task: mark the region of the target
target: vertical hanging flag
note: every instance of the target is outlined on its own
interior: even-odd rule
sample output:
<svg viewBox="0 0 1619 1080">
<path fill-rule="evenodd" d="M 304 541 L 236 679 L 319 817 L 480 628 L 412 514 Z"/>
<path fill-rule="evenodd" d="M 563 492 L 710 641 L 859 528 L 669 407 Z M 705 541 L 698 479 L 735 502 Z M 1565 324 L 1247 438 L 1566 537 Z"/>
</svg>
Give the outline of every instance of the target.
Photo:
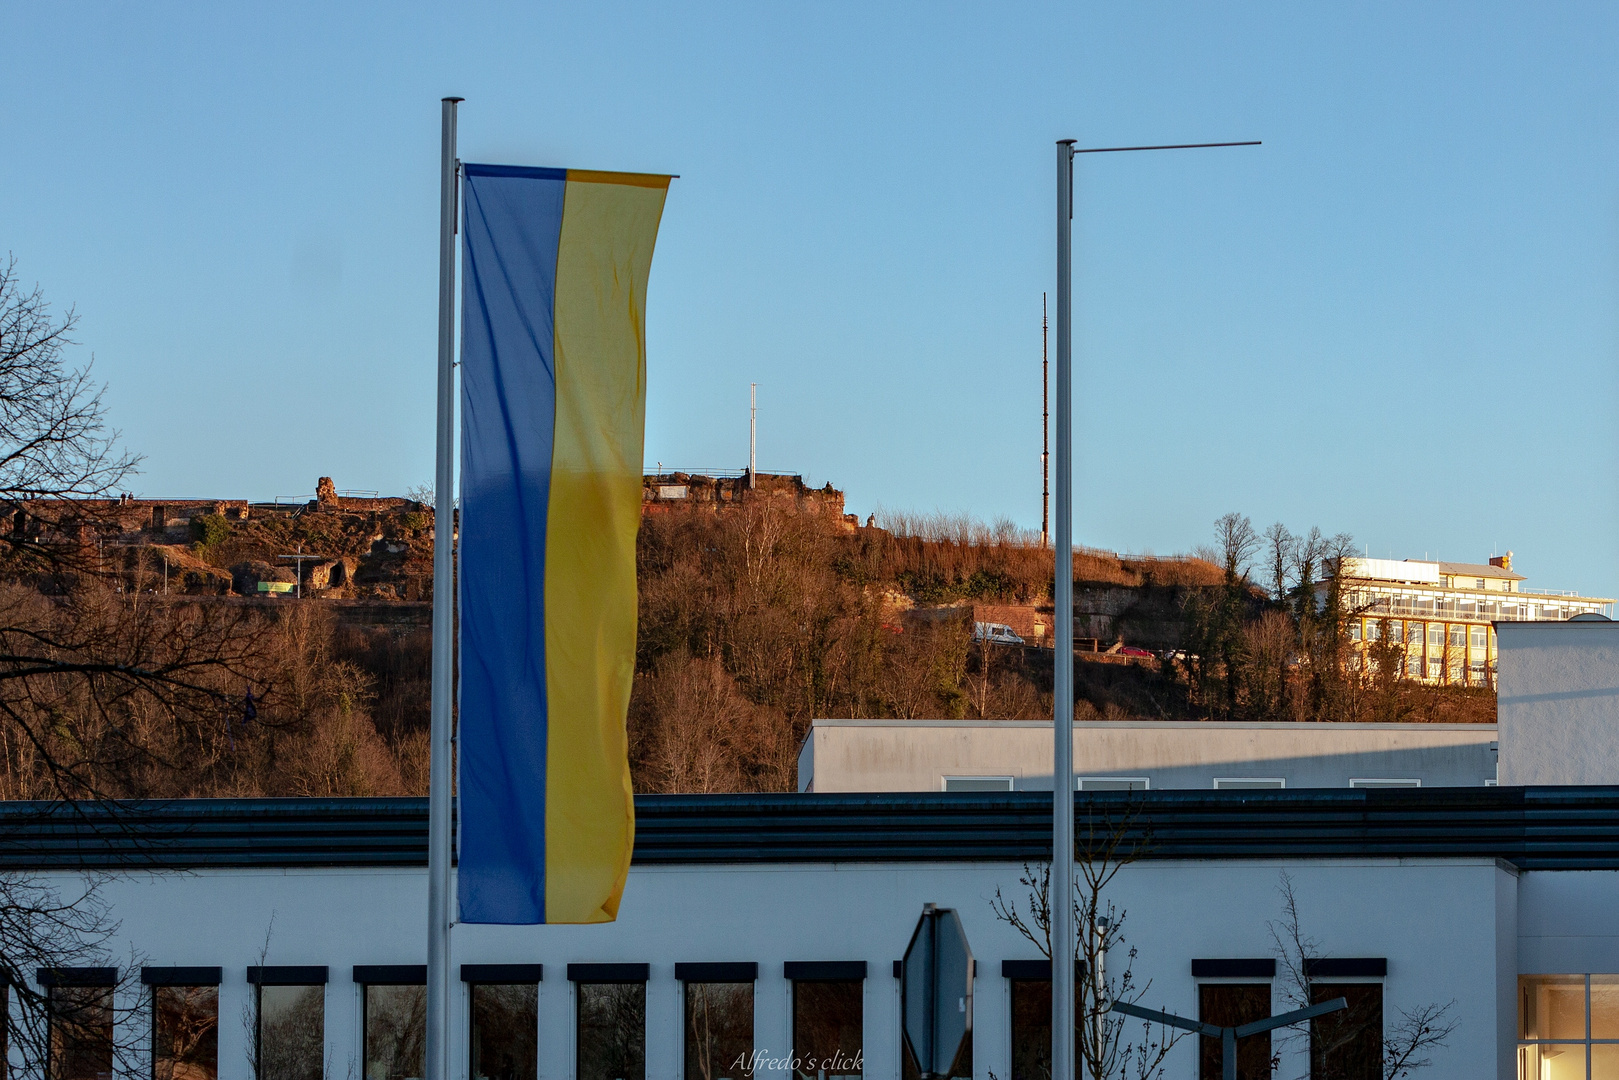
<svg viewBox="0 0 1619 1080">
<path fill-rule="evenodd" d="M 645 384 L 645 301 L 648 276 L 669 176 L 463 164 L 464 228 L 459 733 L 459 905 L 461 921 L 475 923 L 589 923 L 615 919 L 631 858 L 635 822 L 625 726 L 634 666 L 637 612 L 635 541 L 640 516 Z"/>
</svg>

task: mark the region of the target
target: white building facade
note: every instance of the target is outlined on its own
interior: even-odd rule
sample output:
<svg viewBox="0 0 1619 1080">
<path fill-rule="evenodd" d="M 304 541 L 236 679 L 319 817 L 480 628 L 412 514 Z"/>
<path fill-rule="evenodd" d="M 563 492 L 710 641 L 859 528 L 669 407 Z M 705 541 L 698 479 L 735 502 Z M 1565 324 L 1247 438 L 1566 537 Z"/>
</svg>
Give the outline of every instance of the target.
<svg viewBox="0 0 1619 1080">
<path fill-rule="evenodd" d="M 991 911 L 996 893 L 1021 902 L 1024 863 L 1049 855 L 1049 794 L 666 796 L 639 799 L 637 852 L 617 923 L 589 926 L 458 926 L 454 932 L 453 1075 L 574 1080 L 717 1076 L 905 1078 L 895 968 L 925 902 L 958 911 L 976 958 L 972 1048 L 958 1075 L 1029 1080 L 1030 1051 L 1049 1044 L 1038 1004 L 1050 972 L 1039 950 Z M 1318 981 L 1374 1000 L 1387 1031 L 1409 1010 L 1446 1002 L 1456 1029 L 1425 1075 L 1434 1078 L 1614 1076 L 1619 1012 L 1619 919 L 1619 790 L 1482 788 L 1469 790 L 1133 791 L 1081 795 L 1079 828 L 1122 826 L 1145 845 L 1106 893 L 1122 913 L 1143 1005 L 1195 1017 L 1223 1008 L 1285 1009 L 1271 928 L 1282 919 L 1281 883 L 1290 878 L 1306 934 L 1320 941 Z M 420 1075 L 420 1008 L 426 918 L 425 800 L 196 801 L 137 808 L 114 826 L 19 803 L 0 808 L 11 843 L 0 854 L 9 871 L 43 874 L 71 893 L 84 867 L 109 872 L 104 894 L 119 925 L 107 963 L 141 966 L 151 993 L 181 994 L 197 983 L 218 1027 L 210 1058 L 156 1075 L 202 1077 L 300 1076 L 399 1080 Z M 693 1007 L 695 1001 L 722 1005 L 724 1062 L 694 1063 Z M 1286 1076 L 1311 1074 L 1307 1036 L 1273 1045 Z M 1171 1051 L 1166 1077 L 1205 1076 L 1194 1038 Z"/>
</svg>

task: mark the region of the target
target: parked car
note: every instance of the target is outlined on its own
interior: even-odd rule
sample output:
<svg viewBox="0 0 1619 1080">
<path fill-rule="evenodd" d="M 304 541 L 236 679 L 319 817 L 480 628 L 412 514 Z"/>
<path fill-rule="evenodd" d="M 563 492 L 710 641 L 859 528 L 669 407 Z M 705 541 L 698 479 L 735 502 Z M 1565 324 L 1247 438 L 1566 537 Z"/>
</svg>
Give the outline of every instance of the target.
<svg viewBox="0 0 1619 1080">
<path fill-rule="evenodd" d="M 1150 658 L 1156 655 L 1149 650 L 1138 647 L 1125 646 L 1118 649 L 1118 655 Z"/>
<path fill-rule="evenodd" d="M 1011 627 L 1003 623 L 983 622 L 974 622 L 973 627 L 973 637 L 975 641 L 1012 645 L 1022 645 L 1026 644 L 1025 640 L 1013 631 Z"/>
</svg>

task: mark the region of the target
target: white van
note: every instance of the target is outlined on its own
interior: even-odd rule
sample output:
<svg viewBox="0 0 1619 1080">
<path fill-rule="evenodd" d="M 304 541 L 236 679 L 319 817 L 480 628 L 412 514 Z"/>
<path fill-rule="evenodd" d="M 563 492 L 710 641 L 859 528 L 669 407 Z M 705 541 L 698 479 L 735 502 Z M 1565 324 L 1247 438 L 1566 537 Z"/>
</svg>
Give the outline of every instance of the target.
<svg viewBox="0 0 1619 1080">
<path fill-rule="evenodd" d="M 1001 623 L 985 622 L 974 622 L 973 627 L 973 637 L 975 641 L 1012 645 L 1022 645 L 1026 644 L 1025 640 L 1015 633 L 1009 625 Z"/>
</svg>

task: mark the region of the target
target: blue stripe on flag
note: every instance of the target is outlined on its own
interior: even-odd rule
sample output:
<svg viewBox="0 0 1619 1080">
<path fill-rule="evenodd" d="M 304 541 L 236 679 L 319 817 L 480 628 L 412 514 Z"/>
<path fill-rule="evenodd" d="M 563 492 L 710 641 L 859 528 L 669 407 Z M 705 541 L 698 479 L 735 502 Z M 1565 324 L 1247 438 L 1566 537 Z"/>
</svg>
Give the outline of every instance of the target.
<svg viewBox="0 0 1619 1080">
<path fill-rule="evenodd" d="M 465 166 L 462 379 L 462 452 L 460 551 L 459 903 L 461 921 L 477 923 L 537 923 L 545 920 L 547 717 L 544 589 L 547 524 L 555 413 L 554 307 L 557 259 L 566 184 L 564 171 Z"/>
</svg>

